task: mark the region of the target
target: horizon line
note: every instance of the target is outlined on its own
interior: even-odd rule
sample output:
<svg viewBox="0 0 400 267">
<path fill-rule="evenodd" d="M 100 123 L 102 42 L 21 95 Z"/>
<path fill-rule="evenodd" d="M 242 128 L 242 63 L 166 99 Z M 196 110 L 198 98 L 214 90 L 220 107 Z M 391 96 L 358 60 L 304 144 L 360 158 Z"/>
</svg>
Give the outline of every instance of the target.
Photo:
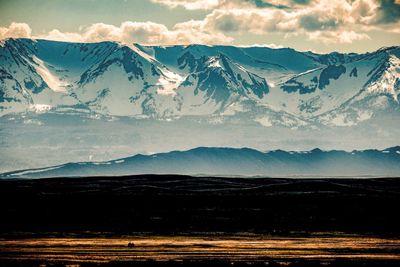
<svg viewBox="0 0 400 267">
<path fill-rule="evenodd" d="M 162 44 L 158 45 L 150 44 L 134 43 L 136 42 L 128 43 L 119 41 L 111 40 L 106 40 L 90 42 L 77 41 L 61 40 L 47 39 L 43 38 L 13 37 L 7 37 L 9 38 L 0 39 L 0 42 L 6 42 L 10 40 L 22 40 L 43 41 L 60 43 L 81 44 L 91 44 L 112 43 L 129 46 L 130 45 L 138 45 L 138 46 L 151 48 L 156 47 L 166 47 L 164 48 L 177 47 L 202 46 L 207 47 L 225 47 L 248 48 L 265 48 L 273 50 L 280 50 L 287 49 L 303 53 L 311 53 L 319 55 L 324 55 L 336 53 L 344 55 L 359 54 L 357 55 L 374 53 L 383 50 L 387 50 L 391 49 L 400 48 L 400 44 L 391 46 L 383 46 L 377 49 L 364 52 L 342 52 L 334 50 L 327 52 L 320 52 L 309 50 L 301 50 L 293 48 L 288 46 L 276 47 L 265 45 L 258 44 L 248 45 L 221 44 L 204 44 L 200 43 L 180 44 L 179 43 L 173 44 Z"/>
</svg>

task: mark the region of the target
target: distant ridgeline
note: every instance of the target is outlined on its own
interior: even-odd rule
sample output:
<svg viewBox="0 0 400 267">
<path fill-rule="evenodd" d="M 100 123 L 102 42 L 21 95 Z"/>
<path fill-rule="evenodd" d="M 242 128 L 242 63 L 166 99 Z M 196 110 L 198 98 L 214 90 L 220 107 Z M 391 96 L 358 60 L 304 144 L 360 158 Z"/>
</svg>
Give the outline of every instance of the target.
<svg viewBox="0 0 400 267">
<path fill-rule="evenodd" d="M 400 146 L 381 150 L 366 150 L 349 152 L 341 151 L 323 151 L 319 149 L 298 152 L 277 150 L 264 153 L 256 150 L 245 148 L 240 149 L 228 148 L 211 148 L 201 147 L 186 151 L 178 151 L 149 155 L 137 155 L 127 158 L 104 162 L 92 162 L 70 163 L 52 167 L 11 172 L 2 174 L 0 178 L 32 178 L 55 177 L 115 176 L 141 174 L 179 174 L 202 175 L 240 176 L 301 177 L 339 177 L 343 176 L 358 177 L 400 177 Z"/>
</svg>

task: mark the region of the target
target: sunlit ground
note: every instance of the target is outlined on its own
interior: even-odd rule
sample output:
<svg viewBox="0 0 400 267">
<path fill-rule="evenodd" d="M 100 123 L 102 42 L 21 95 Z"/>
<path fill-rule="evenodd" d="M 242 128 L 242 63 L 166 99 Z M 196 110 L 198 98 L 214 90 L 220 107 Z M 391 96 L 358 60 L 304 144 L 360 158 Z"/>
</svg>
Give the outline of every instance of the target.
<svg viewBox="0 0 400 267">
<path fill-rule="evenodd" d="M 194 237 L 188 236 L 169 237 L 151 236 L 134 236 L 123 238 L 44 238 L 9 240 L 0 239 L 0 260 L 39 260 L 45 262 L 93 262 L 104 263 L 112 261 L 143 261 L 147 260 L 164 261 L 196 260 L 209 259 L 237 261 L 261 261 L 265 259 L 287 260 L 292 259 L 318 259 L 322 260 L 339 259 L 369 259 L 380 260 L 391 259 L 400 260 L 400 240 L 370 237 L 354 236 L 312 237 L 308 238 L 276 237 L 249 235 L 239 236 Z M 129 242 L 134 243 L 134 247 L 128 247 Z"/>
</svg>

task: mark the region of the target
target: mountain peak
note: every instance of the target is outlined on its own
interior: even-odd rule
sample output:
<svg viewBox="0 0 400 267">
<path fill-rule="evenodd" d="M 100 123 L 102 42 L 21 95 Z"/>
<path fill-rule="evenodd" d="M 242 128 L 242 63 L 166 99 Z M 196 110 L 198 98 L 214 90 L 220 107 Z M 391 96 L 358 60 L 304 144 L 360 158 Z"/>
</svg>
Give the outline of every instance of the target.
<svg viewBox="0 0 400 267">
<path fill-rule="evenodd" d="M 175 151 L 166 153 L 147 155 L 137 155 L 132 157 L 104 162 L 96 162 L 72 163 L 40 169 L 16 171 L 2 174 L 0 178 L 28 178 L 53 177 L 108 176 L 143 174 L 149 173 L 158 174 L 218 175 L 241 176 L 293 177 L 303 176 L 312 177 L 341 177 L 346 176 L 357 177 L 396 176 L 400 175 L 400 153 L 391 153 L 387 150 L 364 150 L 349 152 L 341 151 L 340 155 L 335 151 L 324 151 L 323 157 L 318 158 L 322 150 L 318 149 L 296 153 L 279 150 L 263 153 L 257 150 L 247 148 L 199 147 L 186 151 Z"/>
<path fill-rule="evenodd" d="M 326 55 L 297 51 L 290 49 L 272 49 L 264 47 L 207 46 L 199 45 L 158 47 L 110 42 L 88 43 L 77 43 L 24 39 L 4 39 L 0 52 L 1 59 L 0 110 L 2 115 L 19 111 L 38 112 L 33 107 L 51 106 L 50 113 L 68 107 L 72 109 L 77 106 L 101 115 L 122 116 L 139 116 L 169 118 L 196 115 L 206 115 L 237 116 L 247 121 L 252 121 L 266 127 L 281 125 L 299 127 L 307 125 L 352 126 L 374 118 L 380 114 L 399 110 L 399 47 L 383 48 L 374 54 L 345 54 L 334 52 Z"/>
</svg>

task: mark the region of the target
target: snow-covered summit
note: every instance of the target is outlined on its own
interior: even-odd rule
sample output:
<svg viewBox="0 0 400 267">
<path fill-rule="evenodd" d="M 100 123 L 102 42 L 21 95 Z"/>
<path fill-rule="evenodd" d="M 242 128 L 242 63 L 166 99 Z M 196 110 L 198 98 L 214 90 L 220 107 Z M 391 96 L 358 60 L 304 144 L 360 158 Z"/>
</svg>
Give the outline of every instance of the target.
<svg viewBox="0 0 400 267">
<path fill-rule="evenodd" d="M 128 45 L 112 42 L 90 43 L 72 43 L 42 40 L 20 39 L 8 39 L 1 42 L 0 50 L 0 115 L 22 112 L 51 112 L 66 108 L 78 111 L 117 116 L 140 116 L 162 118 L 189 116 L 237 116 L 256 121 L 265 126 L 281 125 L 293 127 L 310 124 L 319 124 L 347 126 L 356 124 L 386 112 L 399 114 L 400 83 L 400 47 L 383 48 L 371 53 L 355 54 L 299 52 L 289 48 L 275 49 L 264 47 L 207 46 L 199 45 L 158 47 L 154 46 Z"/>
</svg>

